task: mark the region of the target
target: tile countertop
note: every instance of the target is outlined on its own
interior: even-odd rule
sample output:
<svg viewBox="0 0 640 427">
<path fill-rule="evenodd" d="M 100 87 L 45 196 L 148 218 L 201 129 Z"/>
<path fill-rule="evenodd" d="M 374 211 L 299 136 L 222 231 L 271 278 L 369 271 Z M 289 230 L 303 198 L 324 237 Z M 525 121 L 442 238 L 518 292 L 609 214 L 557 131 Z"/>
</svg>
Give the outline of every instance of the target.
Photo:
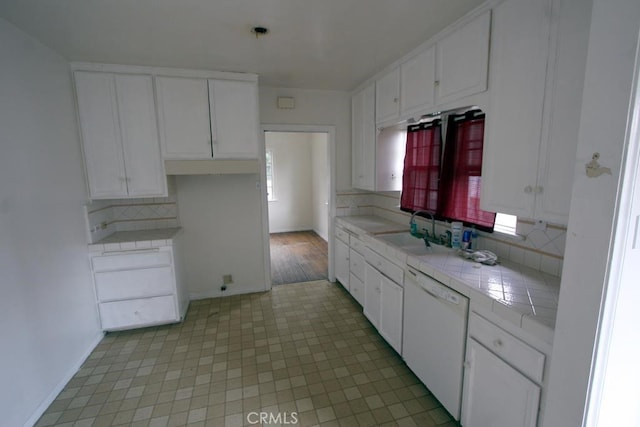
<svg viewBox="0 0 640 427">
<path fill-rule="evenodd" d="M 445 250 L 422 256 L 407 255 L 390 243 L 376 239 L 375 235 L 399 231 L 407 231 L 408 227 L 381 218 L 360 216 L 362 217 L 339 217 L 339 223 L 351 231 L 365 235 L 366 239 L 374 251 L 384 251 L 383 255 L 391 258 L 401 264 L 405 263 L 470 298 L 473 306 L 479 306 L 491 311 L 503 319 L 552 345 L 555 324 L 560 282 L 560 278 L 508 261 L 499 261 L 499 265 L 491 266 L 479 264 L 461 257 L 454 250 Z"/>
<path fill-rule="evenodd" d="M 172 239 L 177 235 L 182 232 L 182 228 L 178 227 L 177 228 L 155 229 L 146 230 L 124 231 L 116 232 L 95 243 L 89 245 L 89 250 L 92 252 L 122 250 L 129 250 L 151 248 L 170 245 L 173 243 Z"/>
</svg>

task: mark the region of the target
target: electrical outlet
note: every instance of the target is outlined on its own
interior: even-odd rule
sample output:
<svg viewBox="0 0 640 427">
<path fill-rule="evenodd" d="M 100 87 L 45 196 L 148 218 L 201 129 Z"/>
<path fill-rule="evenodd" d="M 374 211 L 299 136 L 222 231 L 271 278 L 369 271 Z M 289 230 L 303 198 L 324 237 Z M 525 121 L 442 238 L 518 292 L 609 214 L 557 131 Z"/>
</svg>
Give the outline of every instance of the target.
<svg viewBox="0 0 640 427">
<path fill-rule="evenodd" d="M 227 275 L 223 275 L 223 284 L 226 285 L 231 284 L 233 283 L 233 279 L 231 274 L 225 274 Z"/>
</svg>

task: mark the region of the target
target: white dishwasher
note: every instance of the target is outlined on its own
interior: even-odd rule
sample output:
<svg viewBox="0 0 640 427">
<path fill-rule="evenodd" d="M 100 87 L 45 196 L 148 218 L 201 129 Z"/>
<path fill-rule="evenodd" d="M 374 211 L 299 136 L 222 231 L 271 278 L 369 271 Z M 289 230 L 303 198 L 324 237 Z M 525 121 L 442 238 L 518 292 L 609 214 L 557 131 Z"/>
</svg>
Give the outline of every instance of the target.
<svg viewBox="0 0 640 427">
<path fill-rule="evenodd" d="M 456 420 L 460 420 L 460 415 L 465 347 L 469 299 L 417 270 L 407 266 L 404 283 L 404 307 L 402 356 L 411 369 Z"/>
</svg>

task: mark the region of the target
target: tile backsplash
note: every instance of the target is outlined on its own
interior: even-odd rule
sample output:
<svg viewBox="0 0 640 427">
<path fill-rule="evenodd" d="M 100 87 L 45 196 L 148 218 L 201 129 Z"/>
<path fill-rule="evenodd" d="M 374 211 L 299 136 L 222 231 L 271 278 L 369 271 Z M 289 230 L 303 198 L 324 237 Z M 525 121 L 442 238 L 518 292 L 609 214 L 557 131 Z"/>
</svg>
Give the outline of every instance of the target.
<svg viewBox="0 0 640 427">
<path fill-rule="evenodd" d="M 156 198 L 117 199 L 107 200 L 96 200 L 86 206 L 87 224 L 89 239 L 89 243 L 95 243 L 118 231 L 126 231 L 171 228 L 179 226 L 177 199 L 171 180 L 169 180 L 169 196 Z"/>
<path fill-rule="evenodd" d="M 510 236 L 499 233 L 489 233 L 479 232 L 478 243 L 479 249 L 489 250 L 497 254 L 499 258 L 509 260 L 555 276 L 561 276 L 566 237 L 566 227 L 557 225 L 548 224 L 545 230 L 536 229 L 534 221 L 519 218 L 517 226 L 517 236 Z M 376 215 L 400 223 L 409 223 L 410 215 L 399 210 L 400 192 L 378 193 L 373 193 L 361 191 L 342 192 L 337 195 L 336 212 L 337 216 L 365 215 Z M 440 234 L 449 228 L 447 223 L 436 221 L 436 233 Z M 427 227 L 427 222 L 419 217 L 420 227 Z"/>
</svg>

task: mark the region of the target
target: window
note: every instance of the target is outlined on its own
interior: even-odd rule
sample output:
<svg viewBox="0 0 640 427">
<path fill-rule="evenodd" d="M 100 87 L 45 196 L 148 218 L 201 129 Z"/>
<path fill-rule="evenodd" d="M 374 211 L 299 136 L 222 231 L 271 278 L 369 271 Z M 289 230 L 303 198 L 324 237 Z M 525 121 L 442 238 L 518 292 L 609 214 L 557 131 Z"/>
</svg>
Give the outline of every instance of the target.
<svg viewBox="0 0 640 427">
<path fill-rule="evenodd" d="M 485 115 L 478 111 L 471 111 L 461 115 L 450 115 L 445 146 L 440 186 L 442 196 L 438 211 L 441 216 L 447 219 L 456 220 L 475 225 L 484 230 L 493 231 L 496 213 L 480 210 L 480 199 L 483 145 Z"/>
<path fill-rule="evenodd" d="M 441 133 L 440 120 L 435 120 L 429 123 L 415 125 L 408 127 L 403 177 L 403 187 L 401 199 L 401 209 L 410 211 L 425 210 L 436 212 L 438 205 L 438 187 L 440 171 L 441 145 Z"/>
<path fill-rule="evenodd" d="M 267 201 L 275 201 L 274 184 L 273 158 L 272 150 L 268 149 L 266 151 L 266 171 L 267 193 Z"/>
<path fill-rule="evenodd" d="M 481 174 L 484 128 L 484 114 L 477 110 L 447 116 L 447 130 L 444 145 L 441 140 L 441 120 L 435 120 L 431 123 L 412 126 L 408 128 L 405 161 L 405 169 L 403 173 L 403 190 L 401 198 L 401 209 L 410 212 L 425 210 L 433 213 L 437 219 L 462 221 L 467 225 L 474 225 L 480 230 L 493 231 L 495 218 L 495 213 L 480 209 Z"/>
</svg>

